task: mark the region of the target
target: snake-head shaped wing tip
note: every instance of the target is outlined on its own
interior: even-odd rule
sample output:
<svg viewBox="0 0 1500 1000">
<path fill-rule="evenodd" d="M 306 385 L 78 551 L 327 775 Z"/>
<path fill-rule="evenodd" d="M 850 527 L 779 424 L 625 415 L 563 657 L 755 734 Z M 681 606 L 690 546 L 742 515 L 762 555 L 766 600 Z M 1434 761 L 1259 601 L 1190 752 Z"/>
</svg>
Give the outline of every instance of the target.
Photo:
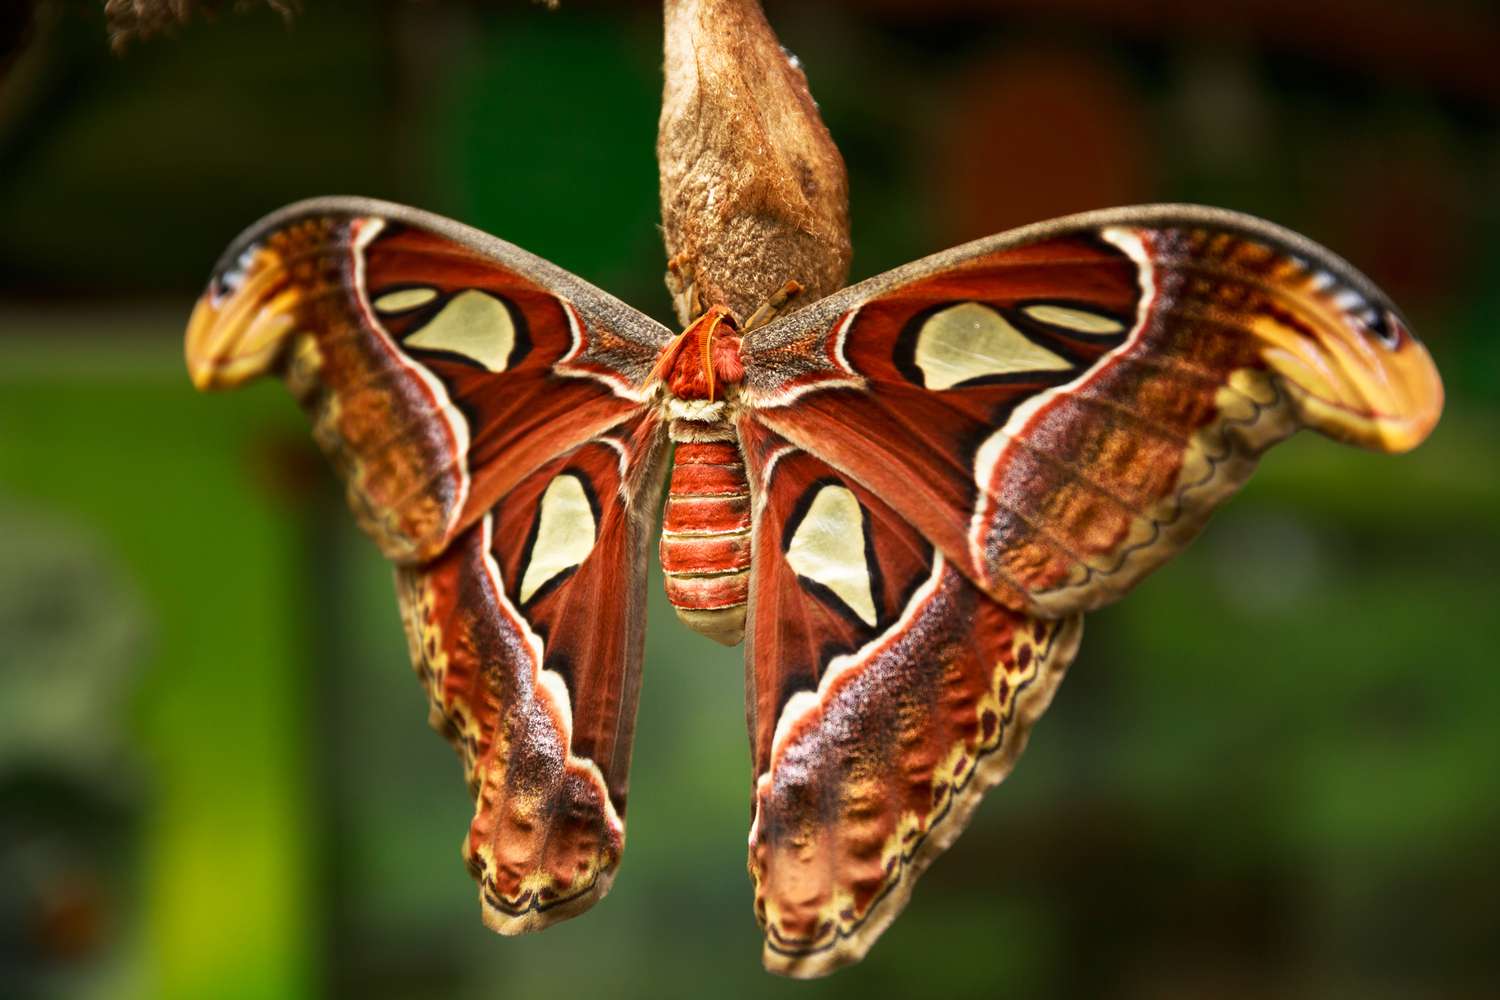
<svg viewBox="0 0 1500 1000">
<path fill-rule="evenodd" d="M 1430 355 L 1383 292 L 1343 262 L 1310 265 L 1294 256 L 1281 259 L 1271 306 L 1254 314 L 1248 325 L 1260 341 L 1263 360 L 1287 390 L 1305 424 L 1337 440 L 1384 452 L 1406 452 L 1421 443 L 1438 423 L 1444 400 L 1442 382 Z"/>
<path fill-rule="evenodd" d="M 1284 377 L 1308 423 L 1329 436 L 1375 450 L 1394 453 L 1409 451 L 1422 442 L 1436 426 L 1443 407 L 1444 391 L 1438 371 L 1426 347 L 1414 337 L 1396 311 L 1386 307 L 1372 320 L 1357 314 L 1345 315 L 1342 327 L 1318 339 L 1315 350 L 1280 347 L 1268 348 L 1267 359 Z"/>
<path fill-rule="evenodd" d="M 288 277 L 280 256 L 269 250 L 253 248 L 244 253 L 232 270 L 217 270 L 193 309 L 185 340 L 185 357 L 191 381 L 201 391 L 232 389 L 271 370 L 277 365 L 295 322 L 293 311 L 298 295 L 288 287 Z"/>
</svg>

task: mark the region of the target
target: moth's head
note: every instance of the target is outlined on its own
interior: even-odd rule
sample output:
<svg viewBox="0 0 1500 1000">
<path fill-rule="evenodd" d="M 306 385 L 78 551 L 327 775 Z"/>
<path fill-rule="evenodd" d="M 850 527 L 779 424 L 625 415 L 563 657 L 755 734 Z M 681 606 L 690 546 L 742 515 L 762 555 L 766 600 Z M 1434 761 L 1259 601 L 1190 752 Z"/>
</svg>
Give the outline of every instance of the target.
<svg viewBox="0 0 1500 1000">
<path fill-rule="evenodd" d="M 679 399 L 712 400 L 743 379 L 744 371 L 740 356 L 740 334 L 733 313 L 726 307 L 716 304 L 694 321 L 664 350 L 652 377 L 665 381 L 668 391 Z"/>
<path fill-rule="evenodd" d="M 1402 316 L 1373 285 L 1359 288 L 1331 282 L 1327 272 L 1315 272 L 1284 314 L 1266 312 L 1255 325 L 1266 364 L 1279 375 L 1305 423 L 1335 439 L 1386 452 L 1405 452 L 1422 442 L 1436 425 L 1443 406 L 1444 392 L 1436 367 L 1424 346 L 1414 337 Z"/>
</svg>

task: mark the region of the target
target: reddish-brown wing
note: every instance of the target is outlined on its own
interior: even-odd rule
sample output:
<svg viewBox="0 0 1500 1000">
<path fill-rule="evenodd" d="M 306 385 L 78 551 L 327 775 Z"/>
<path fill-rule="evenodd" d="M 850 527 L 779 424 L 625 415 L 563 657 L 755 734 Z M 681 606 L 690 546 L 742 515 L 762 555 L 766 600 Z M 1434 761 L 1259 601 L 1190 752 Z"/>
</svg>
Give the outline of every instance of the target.
<svg viewBox="0 0 1500 1000">
<path fill-rule="evenodd" d="M 432 721 L 459 750 L 477 806 L 463 854 L 478 883 L 484 921 L 506 935 L 535 930 L 584 910 L 607 892 L 623 848 L 627 777 L 644 638 L 646 549 L 663 481 L 664 438 L 655 415 L 649 412 L 552 460 L 520 481 L 435 561 L 398 570 L 398 589 L 413 660 L 433 705 Z"/>
<path fill-rule="evenodd" d="M 800 976 L 820 975 L 859 959 L 905 904 L 917 876 L 961 831 L 984 791 L 1007 774 L 1024 747 L 1031 725 L 1046 708 L 1078 644 L 1081 620 L 1045 621 L 1011 610 L 983 594 L 881 498 L 819 459 L 746 420 L 740 425 L 754 497 L 752 596 L 747 640 L 749 717 L 755 773 L 750 858 L 758 918 L 766 931 L 765 965 L 773 971 Z"/>
<path fill-rule="evenodd" d="M 919 872 L 958 835 L 982 792 L 1008 772 L 1075 652 L 1081 612 L 1116 597 L 1188 540 L 1215 507 L 1249 475 L 1261 451 L 1303 425 L 1366 446 L 1398 451 L 1419 443 L 1438 418 L 1442 389 L 1429 358 L 1376 288 L 1326 251 L 1264 222 L 1210 210 L 1171 206 L 1090 214 L 984 240 L 862 284 L 744 336 L 740 429 L 754 504 L 748 679 L 756 780 L 750 858 L 770 969 L 813 976 L 858 959 L 903 905 Z"/>
<path fill-rule="evenodd" d="M 664 327 L 543 260 L 468 227 L 402 206 L 356 199 L 325 199 L 293 205 L 250 228 L 226 252 L 190 322 L 186 351 L 190 372 L 199 388 L 232 387 L 266 372 L 280 373 L 313 419 L 315 437 L 346 478 L 351 508 L 388 557 L 403 563 L 430 559 L 540 464 L 641 411 L 645 384 L 669 333 Z"/>
<path fill-rule="evenodd" d="M 536 929 L 583 910 L 607 891 L 623 847 L 626 782 L 642 654 L 645 548 L 661 488 L 665 435 L 643 389 L 669 335 L 664 328 L 544 261 L 468 228 L 400 206 L 348 198 L 294 205 L 251 228 L 226 254 L 190 322 L 186 355 L 199 388 L 231 387 L 263 373 L 281 374 L 313 419 L 315 437 L 347 480 L 349 500 L 362 525 L 399 566 L 398 591 L 415 664 L 433 705 L 432 721 L 460 751 L 477 807 L 463 853 L 479 884 L 485 923 L 504 934 Z"/>
<path fill-rule="evenodd" d="M 987 593 L 1015 609 L 1058 618 L 1118 597 L 1195 535 L 1213 508 L 1244 482 L 1263 449 L 1303 426 L 1367 447 L 1403 451 L 1425 438 L 1441 410 L 1442 388 L 1430 359 L 1377 288 L 1326 250 L 1265 222 L 1220 211 L 1178 205 L 1094 212 L 963 246 L 850 289 L 744 337 L 745 401 L 756 421 L 871 489 Z"/>
</svg>

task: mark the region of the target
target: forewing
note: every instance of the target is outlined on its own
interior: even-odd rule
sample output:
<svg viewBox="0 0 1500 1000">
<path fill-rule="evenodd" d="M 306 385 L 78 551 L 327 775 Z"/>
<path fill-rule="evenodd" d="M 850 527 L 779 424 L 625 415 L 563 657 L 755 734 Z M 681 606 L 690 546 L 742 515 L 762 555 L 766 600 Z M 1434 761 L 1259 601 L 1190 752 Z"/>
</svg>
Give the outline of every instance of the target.
<svg viewBox="0 0 1500 1000">
<path fill-rule="evenodd" d="M 188 368 L 199 388 L 228 388 L 268 371 L 281 374 L 313 420 L 315 437 L 346 479 L 351 508 L 388 557 L 404 563 L 431 559 L 538 466 L 640 411 L 649 374 L 670 334 L 662 326 L 542 259 L 465 226 L 399 205 L 337 197 L 295 204 L 251 227 L 227 250 L 191 320 L 187 341 Z"/>
<path fill-rule="evenodd" d="M 1368 447 L 1403 451 L 1426 437 L 1441 409 L 1442 389 L 1431 360 L 1378 289 L 1330 252 L 1280 228 L 1242 215 L 1187 206 L 1155 206 L 1079 216 L 980 241 L 861 284 L 744 337 L 745 402 L 757 422 L 870 488 L 988 594 L 1016 609 L 1058 618 L 1116 598 L 1190 539 L 1218 504 L 1244 482 L 1262 450 L 1302 426 Z"/>
<path fill-rule="evenodd" d="M 747 637 L 747 694 L 755 776 L 749 864 L 756 891 L 756 913 L 766 932 L 765 963 L 773 971 L 799 976 L 817 976 L 859 959 L 904 905 L 919 874 L 960 834 L 983 792 L 1007 775 L 1070 662 L 1082 631 L 1080 618 L 1044 622 L 1008 608 L 982 593 L 882 499 L 860 482 L 746 419 L 740 427 L 755 499 L 751 599 Z"/>
<path fill-rule="evenodd" d="M 478 884 L 484 923 L 506 935 L 535 930 L 584 910 L 607 892 L 623 848 L 627 777 L 644 638 L 646 548 L 662 484 L 663 434 L 654 415 L 648 413 L 560 455 L 522 479 L 432 563 L 398 569 L 398 590 L 414 664 L 432 702 L 432 722 L 458 749 L 477 805 L 463 855 Z"/>
</svg>

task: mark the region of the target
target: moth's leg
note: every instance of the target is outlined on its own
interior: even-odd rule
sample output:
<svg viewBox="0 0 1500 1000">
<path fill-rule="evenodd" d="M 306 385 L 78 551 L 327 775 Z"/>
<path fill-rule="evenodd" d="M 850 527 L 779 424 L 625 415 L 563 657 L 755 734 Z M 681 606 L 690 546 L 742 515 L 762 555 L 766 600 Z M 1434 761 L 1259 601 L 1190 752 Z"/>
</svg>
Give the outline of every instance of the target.
<svg viewBox="0 0 1500 1000">
<path fill-rule="evenodd" d="M 746 332 L 772 321 L 786 306 L 789 302 L 804 291 L 804 286 L 794 280 L 789 280 L 752 314 L 742 327 Z"/>
<path fill-rule="evenodd" d="M 686 254 L 679 253 L 668 260 L 665 283 L 673 300 L 674 309 L 680 322 L 685 326 L 702 315 L 705 310 L 692 269 Z"/>
</svg>

